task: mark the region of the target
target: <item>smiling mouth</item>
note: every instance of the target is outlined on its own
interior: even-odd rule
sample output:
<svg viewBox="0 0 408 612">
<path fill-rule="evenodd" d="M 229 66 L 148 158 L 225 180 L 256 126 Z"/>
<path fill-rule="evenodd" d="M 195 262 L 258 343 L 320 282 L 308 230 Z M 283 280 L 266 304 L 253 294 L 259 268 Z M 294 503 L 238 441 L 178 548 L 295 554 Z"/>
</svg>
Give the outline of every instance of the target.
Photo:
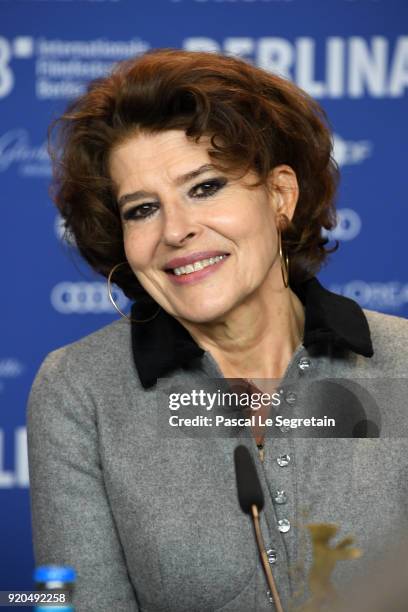
<svg viewBox="0 0 408 612">
<path fill-rule="evenodd" d="M 221 261 L 229 256 L 229 254 L 222 254 L 224 255 L 219 255 L 205 259 L 199 260 L 193 263 L 166 270 L 166 272 L 172 274 L 176 276 L 188 275 L 214 265 Z"/>
</svg>

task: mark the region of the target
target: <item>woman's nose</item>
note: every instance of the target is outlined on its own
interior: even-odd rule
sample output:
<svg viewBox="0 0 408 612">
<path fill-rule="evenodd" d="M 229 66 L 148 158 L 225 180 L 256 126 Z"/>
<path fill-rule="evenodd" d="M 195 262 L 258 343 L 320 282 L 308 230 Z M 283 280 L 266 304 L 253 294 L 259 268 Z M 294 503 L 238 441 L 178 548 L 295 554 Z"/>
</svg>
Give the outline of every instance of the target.
<svg viewBox="0 0 408 612">
<path fill-rule="evenodd" d="M 182 244 L 187 240 L 195 236 L 199 231 L 198 227 L 193 218 L 192 214 L 186 210 L 186 207 L 181 204 L 175 204 L 164 209 L 163 222 L 163 229 L 162 236 L 164 243 L 170 246 L 177 246 Z"/>
</svg>

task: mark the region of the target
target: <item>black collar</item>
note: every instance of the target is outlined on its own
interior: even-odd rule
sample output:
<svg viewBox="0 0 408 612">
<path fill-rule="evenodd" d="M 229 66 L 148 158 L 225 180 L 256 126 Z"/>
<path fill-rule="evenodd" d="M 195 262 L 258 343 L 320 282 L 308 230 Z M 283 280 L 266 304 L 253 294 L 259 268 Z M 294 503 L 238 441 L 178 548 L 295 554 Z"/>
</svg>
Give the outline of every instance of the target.
<svg viewBox="0 0 408 612">
<path fill-rule="evenodd" d="M 365 316 L 360 306 L 352 300 L 326 290 L 315 277 L 296 287 L 291 287 L 305 307 L 305 323 L 303 345 L 307 348 L 313 345 L 330 344 L 339 349 L 349 349 L 366 357 L 371 357 L 373 353 L 369 327 Z M 186 329 L 173 317 L 161 309 L 157 317 L 146 323 L 131 323 L 132 348 L 135 365 L 144 389 L 153 386 L 159 378 L 180 367 L 187 366 L 192 359 L 201 357 L 204 353 Z M 138 304 L 133 304 L 131 311 L 132 319 L 142 318 Z"/>
</svg>

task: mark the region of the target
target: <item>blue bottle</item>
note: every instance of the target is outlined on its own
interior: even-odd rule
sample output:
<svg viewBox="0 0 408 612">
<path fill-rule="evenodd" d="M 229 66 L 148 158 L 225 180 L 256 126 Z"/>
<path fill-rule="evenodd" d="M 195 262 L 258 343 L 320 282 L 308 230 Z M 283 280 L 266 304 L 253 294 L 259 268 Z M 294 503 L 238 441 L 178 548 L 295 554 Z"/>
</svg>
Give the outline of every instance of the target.
<svg viewBox="0 0 408 612">
<path fill-rule="evenodd" d="M 43 566 L 35 568 L 34 577 L 37 591 L 47 591 L 50 597 L 47 601 L 53 601 L 53 604 L 43 605 L 40 601 L 34 607 L 35 612 L 75 612 L 72 601 L 76 575 L 75 570 L 71 567 L 51 565 L 49 566 Z M 65 590 L 67 594 L 64 601 L 55 593 L 52 592 L 56 590 Z"/>
</svg>

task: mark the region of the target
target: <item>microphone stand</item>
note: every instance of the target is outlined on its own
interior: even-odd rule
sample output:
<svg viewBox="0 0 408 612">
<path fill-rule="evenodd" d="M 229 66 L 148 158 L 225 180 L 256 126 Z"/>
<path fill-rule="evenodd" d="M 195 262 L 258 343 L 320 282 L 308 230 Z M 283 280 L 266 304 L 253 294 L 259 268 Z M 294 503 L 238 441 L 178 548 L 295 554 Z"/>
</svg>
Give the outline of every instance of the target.
<svg viewBox="0 0 408 612">
<path fill-rule="evenodd" d="M 256 539 L 258 547 L 270 592 L 272 596 L 276 609 L 276 612 L 284 612 L 281 603 L 267 556 L 259 522 L 259 513 L 256 504 L 251 504 L 251 513 L 254 525 Z"/>
</svg>

